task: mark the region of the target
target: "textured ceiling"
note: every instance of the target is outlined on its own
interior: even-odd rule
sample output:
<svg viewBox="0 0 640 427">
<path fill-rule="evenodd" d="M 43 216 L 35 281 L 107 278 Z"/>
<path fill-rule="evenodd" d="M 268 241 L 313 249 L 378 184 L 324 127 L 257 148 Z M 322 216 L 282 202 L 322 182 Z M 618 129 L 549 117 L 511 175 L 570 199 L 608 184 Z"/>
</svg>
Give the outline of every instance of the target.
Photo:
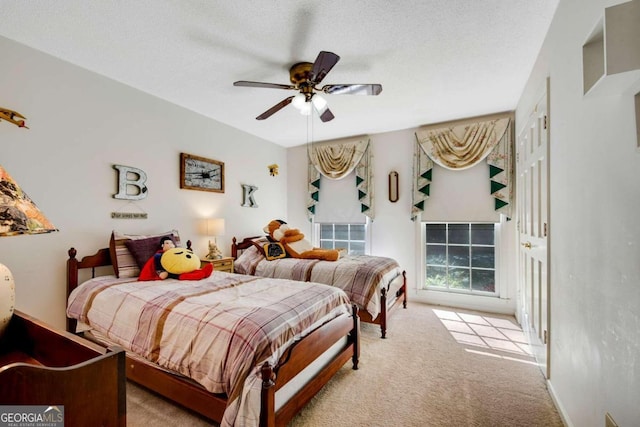
<svg viewBox="0 0 640 427">
<path fill-rule="evenodd" d="M 514 109 L 537 56 L 559 0 L 337 0 L 311 1 L 289 0 L 256 1 L 246 0 L 55 0 L 0 0 L 0 35 L 39 50 L 283 146 L 303 145 L 308 139 L 321 140 L 384 132 Z M 333 51 L 342 58 L 324 80 L 323 84 L 354 83 L 381 83 L 384 89 L 379 96 L 325 95 L 335 119 L 324 124 L 316 118 L 311 124 L 290 105 L 262 122 L 255 117 L 294 92 L 275 89 L 233 87 L 234 80 L 247 80 L 289 84 L 288 68 L 295 62 L 314 61 L 320 50 Z"/>
</svg>

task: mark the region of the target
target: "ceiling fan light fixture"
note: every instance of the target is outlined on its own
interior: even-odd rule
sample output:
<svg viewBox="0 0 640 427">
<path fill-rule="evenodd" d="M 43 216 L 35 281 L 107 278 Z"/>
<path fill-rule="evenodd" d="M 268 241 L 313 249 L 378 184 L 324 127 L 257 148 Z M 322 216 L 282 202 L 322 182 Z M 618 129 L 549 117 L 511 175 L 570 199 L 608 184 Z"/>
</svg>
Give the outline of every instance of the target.
<svg viewBox="0 0 640 427">
<path fill-rule="evenodd" d="M 315 94 L 312 98 L 311 100 L 313 104 L 317 111 L 321 111 L 325 109 L 327 105 L 327 101 L 324 98 L 317 94 Z"/>
<path fill-rule="evenodd" d="M 300 110 L 300 114 L 306 116 L 310 115 L 311 113 L 312 108 L 311 107 L 311 103 L 306 101 Z"/>
<path fill-rule="evenodd" d="M 301 110 L 306 107 L 305 106 L 306 102 L 306 98 L 304 94 L 302 93 L 298 93 L 298 94 L 294 96 L 291 103 L 296 109 Z"/>
<path fill-rule="evenodd" d="M 298 109 L 301 115 L 307 116 L 311 114 L 312 106 L 310 101 L 305 94 L 301 92 L 294 96 L 291 103 L 297 109 Z"/>
</svg>

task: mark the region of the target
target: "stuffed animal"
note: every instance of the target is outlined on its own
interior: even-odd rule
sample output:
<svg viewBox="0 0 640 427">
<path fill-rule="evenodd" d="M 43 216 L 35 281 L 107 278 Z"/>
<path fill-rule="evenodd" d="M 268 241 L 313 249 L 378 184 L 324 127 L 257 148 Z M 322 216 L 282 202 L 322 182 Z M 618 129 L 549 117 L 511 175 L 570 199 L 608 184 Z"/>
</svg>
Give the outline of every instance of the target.
<svg viewBox="0 0 640 427">
<path fill-rule="evenodd" d="M 215 243 L 212 243 L 210 240 L 208 243 L 209 252 L 205 257 L 206 260 L 221 259 L 222 257 L 222 253 Z"/>
<path fill-rule="evenodd" d="M 332 249 L 324 249 L 313 247 L 311 243 L 304 238 L 304 234 L 297 229 L 290 228 L 288 224 L 281 220 L 273 220 L 263 229 L 274 240 L 282 243 L 288 255 L 293 258 L 313 259 L 317 259 L 329 261 L 336 261 L 340 255 L 339 251 Z"/>
<path fill-rule="evenodd" d="M 200 268 L 200 260 L 191 249 L 173 247 L 172 242 L 169 238 L 170 243 L 163 238 L 162 245 L 163 249 L 159 251 L 147 261 L 140 273 L 138 280 L 142 281 L 163 280 L 167 278 L 175 278 L 181 280 L 198 280 L 206 278 L 210 276 L 213 270 L 213 264 L 207 263 L 204 268 Z"/>
</svg>

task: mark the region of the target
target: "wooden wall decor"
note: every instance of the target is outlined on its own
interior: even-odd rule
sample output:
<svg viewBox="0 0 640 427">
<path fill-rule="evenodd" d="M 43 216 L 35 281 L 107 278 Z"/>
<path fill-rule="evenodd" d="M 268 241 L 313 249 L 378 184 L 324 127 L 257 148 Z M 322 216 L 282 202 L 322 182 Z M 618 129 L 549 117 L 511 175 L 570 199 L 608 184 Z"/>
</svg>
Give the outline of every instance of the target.
<svg viewBox="0 0 640 427">
<path fill-rule="evenodd" d="M 5 109 L 0 107 L 0 121 L 3 120 L 10 122 L 19 127 L 28 129 L 29 128 L 25 125 L 25 121 L 20 119 L 24 119 L 26 118 L 19 113 L 11 110 Z"/>
<path fill-rule="evenodd" d="M 202 157 L 181 153 L 180 156 L 180 188 L 205 191 L 224 193 L 224 163 L 219 161 Z"/>
<path fill-rule="evenodd" d="M 388 184 L 389 201 L 394 203 L 399 200 L 399 175 L 397 171 L 392 171 L 389 173 Z"/>
<path fill-rule="evenodd" d="M 112 212 L 111 214 L 111 218 L 114 219 L 148 219 L 148 214 L 145 212 Z"/>
</svg>

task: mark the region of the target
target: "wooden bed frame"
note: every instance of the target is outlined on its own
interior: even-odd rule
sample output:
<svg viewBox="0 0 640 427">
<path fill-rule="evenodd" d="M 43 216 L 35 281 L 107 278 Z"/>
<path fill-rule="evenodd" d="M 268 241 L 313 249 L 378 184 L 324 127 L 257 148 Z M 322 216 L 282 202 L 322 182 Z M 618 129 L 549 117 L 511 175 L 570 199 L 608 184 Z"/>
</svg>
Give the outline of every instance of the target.
<svg viewBox="0 0 640 427">
<path fill-rule="evenodd" d="M 275 366 L 265 363 L 262 367 L 262 386 L 260 420 L 260 427 L 285 426 L 332 377 L 351 358 L 354 370 L 358 368 L 360 348 L 359 319 L 355 304 L 350 315 L 342 315 L 320 326 L 288 349 Z M 152 390 L 166 398 L 217 422 L 221 422 L 227 403 L 226 395 L 211 393 L 195 382 L 181 375 L 172 373 L 127 355 L 126 360 L 126 375 L 128 379 Z M 96 277 L 96 268 L 112 266 L 109 248 L 100 249 L 94 254 L 78 260 L 76 250 L 72 248 L 68 251 L 69 257 L 67 264 L 67 296 L 79 285 L 78 274 L 81 269 L 91 269 L 91 277 Z M 333 354 L 319 371 L 276 410 L 275 406 L 276 392 L 333 346 Z M 77 321 L 67 317 L 67 331 L 76 333 Z"/>
<path fill-rule="evenodd" d="M 392 298 L 388 298 L 387 291 L 381 288 L 380 300 L 381 306 L 381 310 L 379 314 L 375 319 L 364 309 L 360 309 L 358 313 L 361 321 L 368 323 L 380 325 L 381 333 L 381 338 L 386 338 L 387 327 L 389 316 L 393 310 L 398 306 L 400 301 L 402 301 L 402 305 L 406 310 L 407 304 L 407 294 L 406 271 L 402 270 L 403 284 Z M 249 248 L 253 245 L 252 240 L 263 236 L 248 237 L 238 242 L 235 236 L 232 240 L 231 255 L 236 260 L 241 251 Z"/>
<path fill-rule="evenodd" d="M 19 311 L 15 310 L 7 328 L 0 338 L 0 404 L 5 405 L 23 405 L 64 406 L 64 423 L 69 426 L 85 426 L 96 425 L 112 427 L 126 427 L 125 351 L 118 347 L 103 348 L 71 334 L 56 330 L 37 319 Z"/>
</svg>

